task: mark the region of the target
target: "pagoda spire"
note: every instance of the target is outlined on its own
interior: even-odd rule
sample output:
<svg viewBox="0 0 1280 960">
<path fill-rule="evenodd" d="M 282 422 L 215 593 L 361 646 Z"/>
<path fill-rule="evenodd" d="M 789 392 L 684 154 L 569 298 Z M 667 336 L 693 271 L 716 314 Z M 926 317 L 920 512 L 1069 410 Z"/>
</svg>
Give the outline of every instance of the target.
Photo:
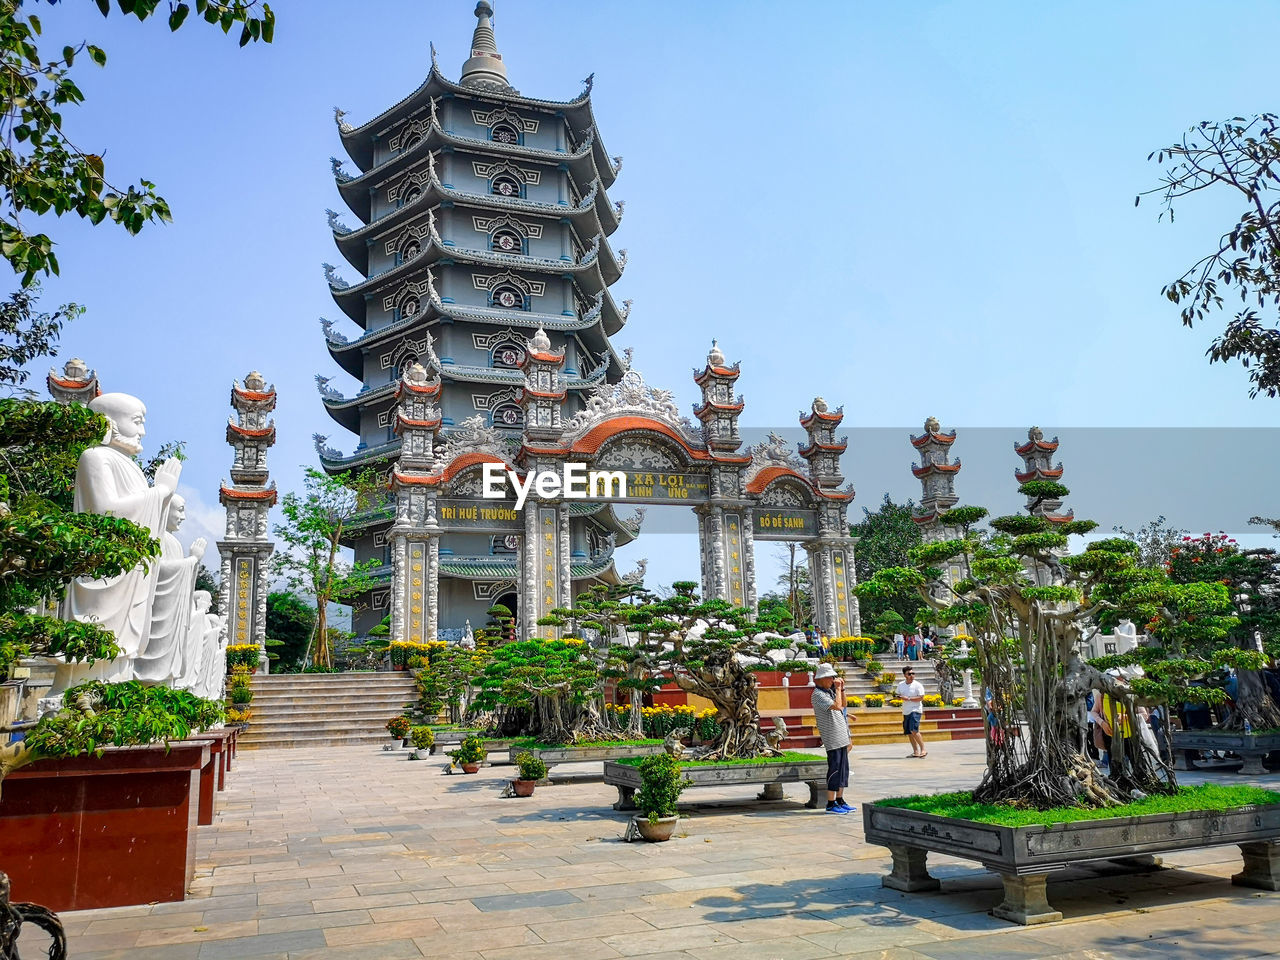
<svg viewBox="0 0 1280 960">
<path fill-rule="evenodd" d="M 497 87 L 504 90 L 509 89 L 505 65 L 498 50 L 492 25 L 493 7 L 489 0 L 479 0 L 474 11 L 478 21 L 473 36 L 470 57 L 464 64 L 459 81 L 462 85 L 484 87 Z"/>
</svg>

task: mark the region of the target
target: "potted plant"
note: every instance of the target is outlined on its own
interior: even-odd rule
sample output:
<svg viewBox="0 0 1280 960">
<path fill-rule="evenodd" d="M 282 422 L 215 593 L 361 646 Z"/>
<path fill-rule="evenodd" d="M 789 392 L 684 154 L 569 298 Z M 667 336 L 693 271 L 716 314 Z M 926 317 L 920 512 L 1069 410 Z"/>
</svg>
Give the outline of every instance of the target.
<svg viewBox="0 0 1280 960">
<path fill-rule="evenodd" d="M 471 774 L 477 773 L 481 764 L 487 757 L 487 752 L 480 738 L 475 735 L 464 738 L 457 749 L 448 753 L 454 762 L 462 767 L 464 773 Z"/>
<path fill-rule="evenodd" d="M 528 752 L 517 754 L 516 761 L 519 771 L 519 778 L 513 781 L 513 786 L 516 796 L 527 797 L 533 794 L 536 783 L 546 778 L 548 774 L 548 769 L 545 763 L 540 759 Z"/>
<path fill-rule="evenodd" d="M 427 725 L 415 725 L 410 728 L 410 739 L 415 749 L 409 759 L 421 760 L 427 758 L 435 741 L 434 733 Z"/>
<path fill-rule="evenodd" d="M 408 717 L 401 715 L 388 719 L 385 728 L 393 739 L 403 741 L 409 734 L 411 727 L 411 723 Z M 384 749 L 394 749 L 394 743 Z"/>
<path fill-rule="evenodd" d="M 897 675 L 890 671 L 885 671 L 880 674 L 878 678 L 878 684 L 881 690 L 887 693 L 893 692 L 897 681 Z"/>
<path fill-rule="evenodd" d="M 634 820 L 642 837 L 648 842 L 663 842 L 670 839 L 679 821 L 677 806 L 678 797 L 690 782 L 682 776 L 679 761 L 672 755 L 665 753 L 647 757 L 640 763 L 641 785 L 635 799 L 636 805 L 642 814 Z"/>
<path fill-rule="evenodd" d="M 868 659 L 863 665 L 868 676 L 873 677 L 877 676 L 882 672 L 883 668 L 881 663 L 873 659 Z"/>
</svg>

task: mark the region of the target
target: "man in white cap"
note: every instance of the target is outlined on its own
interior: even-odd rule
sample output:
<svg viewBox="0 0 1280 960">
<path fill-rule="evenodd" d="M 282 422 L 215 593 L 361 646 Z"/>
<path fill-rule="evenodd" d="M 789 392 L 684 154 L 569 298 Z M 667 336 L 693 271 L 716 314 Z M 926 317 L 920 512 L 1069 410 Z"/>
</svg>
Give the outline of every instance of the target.
<svg viewBox="0 0 1280 960">
<path fill-rule="evenodd" d="M 839 677 L 831 663 L 823 662 L 818 667 L 814 677 L 814 686 L 811 701 L 816 723 L 828 760 L 826 813 L 845 814 L 855 809 L 843 800 L 843 791 L 849 780 L 849 753 L 851 749 L 843 678 Z"/>
</svg>

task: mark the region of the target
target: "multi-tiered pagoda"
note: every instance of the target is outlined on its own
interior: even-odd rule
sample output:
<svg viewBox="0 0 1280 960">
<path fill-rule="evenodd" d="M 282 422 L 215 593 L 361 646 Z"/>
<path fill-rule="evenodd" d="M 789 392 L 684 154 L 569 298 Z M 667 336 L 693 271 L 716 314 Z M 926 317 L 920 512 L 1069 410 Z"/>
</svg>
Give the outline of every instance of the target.
<svg viewBox="0 0 1280 960">
<path fill-rule="evenodd" d="M 626 322 L 629 303 L 617 304 L 609 288 L 622 274 L 626 251 L 615 254 L 608 242 L 622 217 L 622 206 L 607 197 L 621 164 L 606 153 L 591 110 L 589 77 L 580 97 L 564 102 L 530 99 L 512 87 L 495 41 L 490 2 L 480 0 L 470 57 L 456 83 L 442 76 L 434 54 L 426 81 L 404 100 L 357 128 L 335 111 L 344 150 L 360 173 L 352 175 L 333 159 L 338 192 L 360 223 L 354 230 L 329 213 L 336 247 L 360 278 L 347 284 L 329 264 L 324 267 L 334 300 L 358 332 L 344 322 L 321 321 L 332 357 L 363 386 L 345 396 L 318 376 L 323 403 L 335 422 L 358 437 L 351 454 L 338 453 L 316 437 L 322 465 L 330 473 L 370 468 L 389 473 L 402 443 L 397 428 L 397 385 L 416 363 L 441 383 L 438 400 L 443 438 L 491 430 L 518 443 L 528 408 L 523 368 L 533 335 L 545 338 L 549 353 L 563 354 L 564 417 L 580 411 L 587 391 L 619 380 L 627 368 L 609 341 Z M 457 635 L 467 621 L 479 625 L 495 601 L 514 608 L 518 539 L 512 536 L 451 534 L 439 541 L 440 635 Z M 574 511 L 571 533 L 574 586 L 615 579 L 612 550 L 637 534 L 606 505 L 583 505 Z M 363 633 L 390 612 L 394 509 L 367 515 L 351 539 L 358 560 L 381 558 L 384 584 L 357 605 L 353 627 Z"/>
</svg>

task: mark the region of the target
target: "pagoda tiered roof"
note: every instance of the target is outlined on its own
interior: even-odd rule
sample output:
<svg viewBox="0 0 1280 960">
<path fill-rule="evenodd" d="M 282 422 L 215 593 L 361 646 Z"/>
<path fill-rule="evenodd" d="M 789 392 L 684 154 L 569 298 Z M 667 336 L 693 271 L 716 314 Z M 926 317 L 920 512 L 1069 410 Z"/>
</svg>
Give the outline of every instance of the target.
<svg viewBox="0 0 1280 960">
<path fill-rule="evenodd" d="M 401 151 L 373 169 L 354 177 L 335 169 L 335 181 L 339 193 L 350 210 L 367 224 L 371 215 L 372 194 L 387 183 L 400 177 L 411 167 L 441 149 L 450 149 L 459 153 L 496 154 L 534 163 L 545 163 L 568 169 L 576 183 L 586 186 L 598 180 L 606 191 L 615 180 L 618 167 L 610 166 L 607 172 L 598 168 L 592 147 L 593 133 L 572 151 L 561 151 L 455 135 L 444 130 L 433 120 L 422 139 L 409 149 Z"/>
<path fill-rule="evenodd" d="M 398 103 L 361 125 L 340 127 L 340 137 L 347 154 L 362 172 L 369 170 L 373 164 L 375 144 L 377 140 L 401 123 L 424 111 L 430 112 L 432 100 L 447 95 L 476 101 L 507 105 L 555 115 L 562 114 L 576 142 L 582 142 L 589 131 L 597 128 L 590 101 L 591 83 L 587 83 L 579 96 L 569 101 L 553 101 L 525 97 L 514 92 L 483 89 L 454 82 L 444 77 L 434 61 L 427 76 L 419 87 Z M 614 169 L 600 136 L 593 139 L 592 147 L 597 167 L 602 171 Z"/>
<path fill-rule="evenodd" d="M 417 257 L 382 271 L 354 284 L 343 287 L 330 284 L 331 295 L 346 315 L 359 322 L 363 319 L 366 298 L 376 296 L 378 291 L 404 280 L 441 261 L 461 262 L 498 269 L 517 269 L 523 272 L 571 278 L 582 293 L 591 298 L 601 294 L 605 297 L 607 312 L 626 318 L 613 302 L 607 287 L 620 277 L 625 261 L 619 264 L 597 234 L 596 242 L 579 260 L 549 259 L 453 246 L 442 241 L 437 235 L 431 238 Z"/>
<path fill-rule="evenodd" d="M 911 434 L 909 439 L 912 445 L 918 449 L 923 447 L 931 442 L 937 444 L 948 447 L 954 443 L 957 435 L 954 429 L 949 433 L 929 431 L 918 437 Z"/>
<path fill-rule="evenodd" d="M 220 485 L 220 501 L 223 506 L 229 506 L 231 502 L 241 501 L 246 502 L 266 502 L 273 507 L 277 501 L 277 490 L 273 481 L 271 486 L 265 489 L 257 487 L 248 488 L 237 485 L 228 486 L 224 483 Z"/>
<path fill-rule="evenodd" d="M 951 474 L 955 474 L 959 472 L 962 466 L 962 460 L 957 460 L 952 463 L 931 463 L 920 466 L 912 465 L 912 474 L 917 478 L 924 478 L 934 473 Z"/>
<path fill-rule="evenodd" d="M 239 439 L 265 440 L 268 445 L 273 445 L 276 439 L 276 429 L 274 420 L 265 427 L 258 429 L 241 426 L 229 417 L 227 426 L 226 437 L 228 443 L 234 443 Z"/>
<path fill-rule="evenodd" d="M 445 186 L 432 174 L 417 198 L 347 233 L 334 231 L 334 240 L 346 260 L 355 263 L 354 257 L 359 257 L 359 247 L 401 227 L 414 216 L 443 202 L 451 202 L 462 207 L 473 207 L 527 216 L 541 216 L 559 221 L 567 218 L 574 222 L 580 236 L 592 237 L 598 234 L 609 237 L 617 230 L 623 215 L 623 205 L 610 202 L 597 181 L 593 181 L 577 203 L 561 202 L 554 203 L 482 193 L 473 193 Z"/>
</svg>

